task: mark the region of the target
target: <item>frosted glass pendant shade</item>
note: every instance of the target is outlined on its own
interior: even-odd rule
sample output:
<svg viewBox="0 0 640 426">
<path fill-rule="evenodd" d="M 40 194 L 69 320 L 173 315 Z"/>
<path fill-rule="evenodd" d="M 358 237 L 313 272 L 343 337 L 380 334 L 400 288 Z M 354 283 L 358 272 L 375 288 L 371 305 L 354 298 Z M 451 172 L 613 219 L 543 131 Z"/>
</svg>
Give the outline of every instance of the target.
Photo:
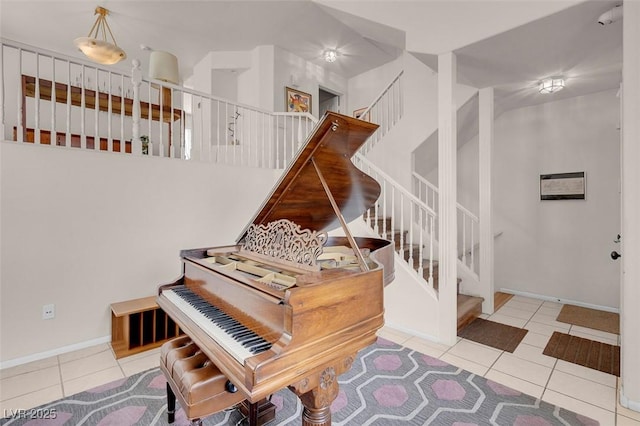
<svg viewBox="0 0 640 426">
<path fill-rule="evenodd" d="M 95 8 L 95 14 L 99 15 L 87 37 L 79 37 L 74 40 L 74 45 L 90 59 L 95 62 L 109 65 L 114 64 L 126 58 L 126 53 L 118 46 L 105 17 L 110 13 L 107 9 L 100 7 Z M 108 41 L 107 34 L 111 37 L 112 42 Z M 102 34 L 102 39 L 97 38 Z"/>
<path fill-rule="evenodd" d="M 120 48 L 118 46 L 108 42 L 88 37 L 79 37 L 74 40 L 74 44 L 89 58 L 95 62 L 108 65 L 114 64 L 126 58 L 126 53 Z"/>
</svg>

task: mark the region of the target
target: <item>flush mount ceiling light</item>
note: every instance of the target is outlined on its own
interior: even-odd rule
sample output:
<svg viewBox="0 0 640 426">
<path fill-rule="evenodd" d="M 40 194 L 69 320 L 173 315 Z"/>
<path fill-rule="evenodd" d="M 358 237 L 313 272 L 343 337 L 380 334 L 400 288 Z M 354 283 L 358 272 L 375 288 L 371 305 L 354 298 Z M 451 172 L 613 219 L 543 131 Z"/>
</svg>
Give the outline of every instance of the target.
<svg viewBox="0 0 640 426">
<path fill-rule="evenodd" d="M 548 78 L 541 81 L 539 85 L 539 92 L 545 94 L 553 93 L 563 89 L 565 86 L 565 82 L 563 78 L 559 77 L 551 77 L 553 78 Z"/>
<path fill-rule="evenodd" d="M 336 50 L 332 49 L 326 49 L 324 53 L 324 57 L 325 61 L 331 63 L 336 61 L 338 54 L 338 53 Z"/>
<path fill-rule="evenodd" d="M 99 15 L 89 33 L 87 37 L 79 37 L 74 40 L 74 45 L 85 54 L 89 58 L 93 61 L 102 64 L 114 64 L 126 58 L 126 54 L 117 44 L 105 17 L 109 14 L 108 10 L 99 6 L 95 10 L 95 14 Z M 112 41 L 107 41 L 107 31 Z"/>
</svg>

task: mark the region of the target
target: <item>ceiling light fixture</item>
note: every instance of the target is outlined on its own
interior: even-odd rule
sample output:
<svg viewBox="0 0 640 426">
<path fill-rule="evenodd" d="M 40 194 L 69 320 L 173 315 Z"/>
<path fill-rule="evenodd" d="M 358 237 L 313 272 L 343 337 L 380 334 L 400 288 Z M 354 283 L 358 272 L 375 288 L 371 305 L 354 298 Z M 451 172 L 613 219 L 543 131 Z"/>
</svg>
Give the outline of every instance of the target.
<svg viewBox="0 0 640 426">
<path fill-rule="evenodd" d="M 74 40 L 74 44 L 89 58 L 93 61 L 102 64 L 114 64 L 126 58 L 126 54 L 117 44 L 105 17 L 109 14 L 108 10 L 99 6 L 95 8 L 95 14 L 99 15 L 92 27 L 87 37 L 79 37 Z M 107 39 L 107 31 L 112 41 L 111 43 Z M 101 39 L 97 38 L 101 35 Z"/>
<path fill-rule="evenodd" d="M 336 61 L 338 54 L 338 53 L 336 50 L 332 49 L 326 49 L 324 53 L 324 57 L 325 61 L 331 63 Z"/>
<path fill-rule="evenodd" d="M 559 77 L 551 77 L 553 78 L 548 78 L 541 81 L 539 85 L 539 92 L 545 94 L 553 93 L 563 89 L 565 86 L 565 82 L 563 78 Z"/>
</svg>

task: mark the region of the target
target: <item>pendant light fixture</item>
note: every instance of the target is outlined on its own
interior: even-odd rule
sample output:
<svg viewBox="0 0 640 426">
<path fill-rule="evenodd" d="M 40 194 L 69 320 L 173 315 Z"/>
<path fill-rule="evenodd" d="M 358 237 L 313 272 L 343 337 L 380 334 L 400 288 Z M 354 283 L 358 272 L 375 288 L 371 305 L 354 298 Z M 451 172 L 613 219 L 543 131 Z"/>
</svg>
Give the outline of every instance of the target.
<svg viewBox="0 0 640 426">
<path fill-rule="evenodd" d="M 87 37 L 79 37 L 74 40 L 74 44 L 89 58 L 93 61 L 102 64 L 112 65 L 126 58 L 126 53 L 118 46 L 105 17 L 110 13 L 107 9 L 99 6 L 95 10 L 95 14 L 99 15 Z M 108 41 L 107 34 L 111 37 L 112 42 Z"/>
</svg>

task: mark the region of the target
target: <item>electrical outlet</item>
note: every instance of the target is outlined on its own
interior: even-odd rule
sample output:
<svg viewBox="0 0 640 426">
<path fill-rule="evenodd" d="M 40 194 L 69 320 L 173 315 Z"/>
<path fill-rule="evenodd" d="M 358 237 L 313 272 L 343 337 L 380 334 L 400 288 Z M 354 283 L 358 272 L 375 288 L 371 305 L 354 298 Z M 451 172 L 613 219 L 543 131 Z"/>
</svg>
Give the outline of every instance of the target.
<svg viewBox="0 0 640 426">
<path fill-rule="evenodd" d="M 48 305 L 43 305 L 42 310 L 42 319 L 44 320 L 49 319 L 53 319 L 55 316 L 55 305 L 53 304 L 46 304 Z"/>
</svg>

